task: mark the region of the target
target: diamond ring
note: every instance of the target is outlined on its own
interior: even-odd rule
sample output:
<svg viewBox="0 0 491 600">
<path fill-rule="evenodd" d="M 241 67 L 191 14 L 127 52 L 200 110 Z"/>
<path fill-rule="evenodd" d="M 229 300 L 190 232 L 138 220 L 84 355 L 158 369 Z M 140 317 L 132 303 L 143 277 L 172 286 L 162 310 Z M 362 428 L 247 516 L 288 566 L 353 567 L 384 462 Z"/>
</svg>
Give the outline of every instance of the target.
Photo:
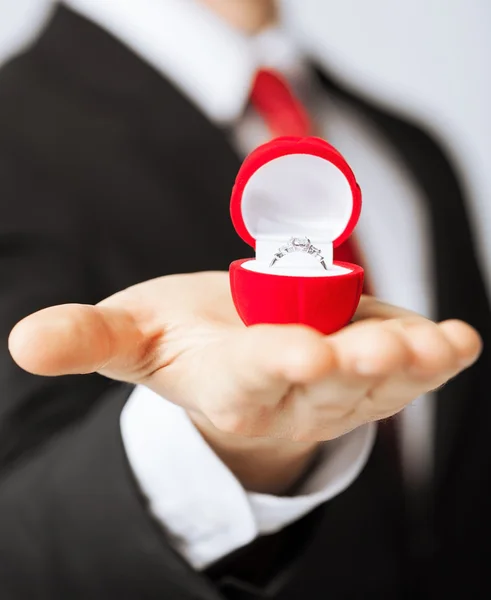
<svg viewBox="0 0 491 600">
<path fill-rule="evenodd" d="M 293 252 L 303 252 L 317 259 L 325 270 L 327 270 L 325 260 L 319 249 L 315 247 L 307 237 L 291 237 L 287 244 L 281 246 L 275 254 L 269 266 L 271 267 L 280 259 Z"/>
</svg>

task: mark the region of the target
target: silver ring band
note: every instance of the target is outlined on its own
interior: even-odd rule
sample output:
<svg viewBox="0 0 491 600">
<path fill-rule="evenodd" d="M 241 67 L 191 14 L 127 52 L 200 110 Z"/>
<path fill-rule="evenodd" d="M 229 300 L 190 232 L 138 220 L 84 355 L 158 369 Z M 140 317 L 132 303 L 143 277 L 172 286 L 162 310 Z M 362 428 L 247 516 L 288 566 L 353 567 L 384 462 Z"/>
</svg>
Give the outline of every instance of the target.
<svg viewBox="0 0 491 600">
<path fill-rule="evenodd" d="M 288 254 L 295 252 L 303 252 L 317 259 L 325 270 L 327 270 L 327 266 L 320 250 L 312 245 L 311 241 L 306 237 L 300 238 L 292 237 L 287 244 L 281 246 L 273 256 L 273 258 L 269 266 L 271 267 L 279 260 Z"/>
</svg>

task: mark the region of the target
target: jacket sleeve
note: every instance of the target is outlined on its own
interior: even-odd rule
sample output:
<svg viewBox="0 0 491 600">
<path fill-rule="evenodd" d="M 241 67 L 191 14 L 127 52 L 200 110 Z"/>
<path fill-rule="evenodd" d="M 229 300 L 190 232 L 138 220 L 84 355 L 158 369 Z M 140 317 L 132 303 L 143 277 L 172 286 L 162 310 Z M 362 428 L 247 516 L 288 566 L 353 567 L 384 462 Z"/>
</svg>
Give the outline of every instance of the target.
<svg viewBox="0 0 491 600">
<path fill-rule="evenodd" d="M 15 365 L 9 354 L 7 343 L 9 332 L 16 322 L 30 313 L 50 305 L 73 302 L 95 303 L 111 291 L 98 284 L 103 268 L 95 274 L 88 260 L 89 254 L 77 201 L 70 197 L 70 187 L 56 180 L 48 169 L 36 169 L 14 145 L 6 153 L 0 140 L 0 204 L 3 214 L 0 224 L 0 597 L 4 600 L 126 599 L 181 598 L 217 598 L 206 579 L 195 573 L 172 549 L 161 527 L 154 524 L 128 466 L 120 434 L 120 414 L 131 389 L 98 376 L 43 378 L 29 375 Z M 62 210 L 63 201 L 71 204 Z"/>
<path fill-rule="evenodd" d="M 205 578 L 194 572 L 172 548 L 160 526 L 153 522 L 128 466 L 120 435 L 119 416 L 130 391 L 128 386 L 116 383 L 85 417 L 20 462 L 0 479 L 0 598 L 8 600 L 27 600 L 34 597 L 40 600 L 131 598 L 218 599 Z"/>
</svg>

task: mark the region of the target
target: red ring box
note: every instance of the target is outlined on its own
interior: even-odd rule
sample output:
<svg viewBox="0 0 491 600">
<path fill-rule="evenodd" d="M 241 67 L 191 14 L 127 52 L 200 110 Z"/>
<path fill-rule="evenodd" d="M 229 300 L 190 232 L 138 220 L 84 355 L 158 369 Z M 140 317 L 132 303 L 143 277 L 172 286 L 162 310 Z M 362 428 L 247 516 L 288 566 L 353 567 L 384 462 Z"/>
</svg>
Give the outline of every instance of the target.
<svg viewBox="0 0 491 600">
<path fill-rule="evenodd" d="M 239 315 L 246 325 L 265 323 L 274 324 L 301 324 L 312 327 L 325 334 L 333 333 L 350 322 L 358 305 L 363 285 L 364 271 L 359 265 L 333 260 L 333 249 L 348 239 L 357 224 L 361 209 L 361 192 L 354 175 L 346 161 L 334 147 L 319 138 L 282 137 L 259 147 L 246 158 L 237 176 L 231 198 L 231 215 L 234 226 L 240 237 L 257 251 L 255 258 L 234 261 L 230 267 L 230 281 L 233 300 Z M 284 245 L 292 237 L 307 237 L 326 259 L 327 270 L 313 257 L 301 252 L 290 253 L 270 267 L 271 259 L 280 246 Z"/>
</svg>

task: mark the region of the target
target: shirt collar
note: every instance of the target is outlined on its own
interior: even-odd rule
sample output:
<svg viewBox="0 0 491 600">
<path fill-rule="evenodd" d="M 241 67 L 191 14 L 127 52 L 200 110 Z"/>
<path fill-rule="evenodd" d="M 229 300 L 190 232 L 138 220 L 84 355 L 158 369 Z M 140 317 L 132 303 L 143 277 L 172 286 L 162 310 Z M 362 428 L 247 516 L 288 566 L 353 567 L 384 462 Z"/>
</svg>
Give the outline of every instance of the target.
<svg viewBox="0 0 491 600">
<path fill-rule="evenodd" d="M 169 79 L 200 109 L 212 120 L 218 123 L 229 123 L 234 121 L 243 113 L 257 69 L 261 66 L 275 68 L 293 77 L 301 68 L 301 55 L 283 32 L 276 28 L 268 30 L 254 37 L 248 36 L 229 26 L 211 11 L 195 0 L 119 0 L 115 2 L 102 2 L 98 0 L 65 0 L 65 5 L 104 28 Z"/>
</svg>

